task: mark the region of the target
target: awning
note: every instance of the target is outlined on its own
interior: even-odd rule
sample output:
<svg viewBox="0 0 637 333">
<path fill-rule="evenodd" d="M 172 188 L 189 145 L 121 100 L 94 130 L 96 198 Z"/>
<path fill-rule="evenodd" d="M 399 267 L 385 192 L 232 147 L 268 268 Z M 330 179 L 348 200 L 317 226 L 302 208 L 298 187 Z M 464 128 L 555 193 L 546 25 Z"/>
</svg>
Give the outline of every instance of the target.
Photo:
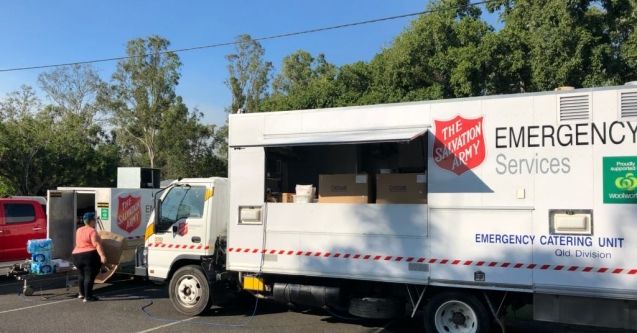
<svg viewBox="0 0 637 333">
<path fill-rule="evenodd" d="M 386 142 L 408 142 L 425 134 L 430 126 L 421 126 L 394 128 L 366 129 L 342 131 L 312 132 L 272 134 L 264 134 L 262 143 L 254 146 L 283 146 L 306 145 L 331 144 L 348 144 L 363 143 Z"/>
</svg>

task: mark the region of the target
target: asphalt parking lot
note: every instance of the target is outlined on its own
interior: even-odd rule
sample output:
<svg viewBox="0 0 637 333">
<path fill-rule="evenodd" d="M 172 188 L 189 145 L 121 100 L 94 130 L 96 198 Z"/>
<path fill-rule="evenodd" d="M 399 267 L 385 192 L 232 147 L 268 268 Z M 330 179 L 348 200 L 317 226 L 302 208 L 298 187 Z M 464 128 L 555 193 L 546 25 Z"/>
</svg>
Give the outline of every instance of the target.
<svg viewBox="0 0 637 333">
<path fill-rule="evenodd" d="M 22 283 L 3 278 L 0 282 L 0 332 L 156 332 L 160 333 L 179 332 L 221 331 L 270 333 L 279 332 L 337 332 L 354 333 L 423 332 L 419 319 L 403 319 L 386 322 L 337 319 L 322 311 L 297 312 L 289 311 L 287 307 L 265 301 L 259 301 L 255 312 L 255 299 L 241 298 L 223 308 L 213 309 L 209 315 L 193 318 L 180 315 L 172 308 L 164 287 L 145 282 L 126 280 L 121 280 L 98 286 L 96 294 L 102 297 L 100 301 L 86 304 L 75 298 L 77 287 L 66 290 L 64 280 L 56 279 L 34 283 L 34 296 L 18 295 Z M 570 327 L 519 320 L 513 320 L 508 324 L 507 332 L 522 333 L 539 332 L 556 333 L 629 332 L 620 330 L 602 330 L 591 328 Z"/>
</svg>

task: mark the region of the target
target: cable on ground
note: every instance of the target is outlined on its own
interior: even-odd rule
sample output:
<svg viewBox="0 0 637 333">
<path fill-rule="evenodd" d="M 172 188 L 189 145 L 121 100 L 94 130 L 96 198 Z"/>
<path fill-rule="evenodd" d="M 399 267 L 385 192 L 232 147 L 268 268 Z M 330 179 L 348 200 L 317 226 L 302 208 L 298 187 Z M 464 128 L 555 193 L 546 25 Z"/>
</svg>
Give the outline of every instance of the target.
<svg viewBox="0 0 637 333">
<path fill-rule="evenodd" d="M 255 302 L 253 310 L 249 317 L 243 322 L 234 324 L 230 323 L 218 323 L 209 321 L 199 320 L 190 320 L 186 323 L 191 324 L 195 324 L 207 326 L 220 327 L 236 328 L 245 327 L 249 325 L 249 324 L 255 316 L 258 308 L 259 298 L 255 297 Z M 140 309 L 149 319 L 165 323 L 173 323 L 180 322 L 184 319 L 171 319 L 159 317 L 154 315 L 146 310 L 155 303 L 150 299 L 148 303 L 141 306 Z"/>
</svg>

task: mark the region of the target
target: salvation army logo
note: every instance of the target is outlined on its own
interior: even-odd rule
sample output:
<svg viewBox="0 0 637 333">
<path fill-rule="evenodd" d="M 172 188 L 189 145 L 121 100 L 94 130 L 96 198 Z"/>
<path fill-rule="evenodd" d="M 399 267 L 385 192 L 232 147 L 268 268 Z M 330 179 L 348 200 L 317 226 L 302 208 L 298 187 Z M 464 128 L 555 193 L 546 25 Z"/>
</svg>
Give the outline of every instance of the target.
<svg viewBox="0 0 637 333">
<path fill-rule="evenodd" d="M 457 115 L 454 119 L 446 121 L 435 120 L 435 139 L 433 149 L 433 159 L 438 166 L 459 175 L 480 165 L 485 160 L 485 148 L 483 132 L 483 117 L 472 119 L 467 119 Z"/>
<path fill-rule="evenodd" d="M 141 196 L 136 196 L 128 195 L 118 197 L 118 206 L 117 225 L 123 230 L 130 233 L 139 227 L 141 223 Z"/>
<path fill-rule="evenodd" d="M 188 232 L 188 225 L 186 221 L 182 221 L 178 223 L 178 225 L 177 234 L 180 236 L 185 236 Z"/>
</svg>

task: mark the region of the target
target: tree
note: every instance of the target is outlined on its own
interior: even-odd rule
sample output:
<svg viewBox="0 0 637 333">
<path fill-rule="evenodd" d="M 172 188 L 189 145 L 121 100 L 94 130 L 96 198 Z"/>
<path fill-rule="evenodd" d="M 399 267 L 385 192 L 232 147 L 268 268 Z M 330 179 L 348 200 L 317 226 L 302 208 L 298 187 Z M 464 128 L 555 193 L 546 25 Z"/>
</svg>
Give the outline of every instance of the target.
<svg viewBox="0 0 637 333">
<path fill-rule="evenodd" d="M 4 194 L 41 195 L 45 194 L 46 190 L 66 185 L 83 186 L 110 186 L 114 184 L 118 155 L 117 148 L 105 139 L 99 127 L 95 125 L 86 128 L 82 118 L 70 113 L 59 115 L 50 110 L 50 105 L 38 111 L 26 113 L 0 122 L 0 189 L 4 189 Z"/>
<path fill-rule="evenodd" d="M 113 83 L 109 89 L 102 90 L 99 97 L 99 101 L 108 107 L 112 115 L 112 123 L 115 127 L 118 143 L 128 148 L 137 156 L 146 156 L 146 160 L 150 167 L 155 167 L 159 143 L 158 138 L 163 116 L 175 102 L 176 97 L 175 90 L 180 78 L 179 69 L 181 65 L 179 58 L 175 53 L 168 51 L 169 41 L 158 36 L 152 36 L 146 39 L 137 39 L 129 41 L 127 45 L 127 52 L 128 58 L 119 62 L 116 71 L 112 77 Z"/>
<path fill-rule="evenodd" d="M 256 112 L 260 111 L 259 104 L 265 95 L 268 84 L 270 73 L 272 69 L 272 63 L 264 60 L 264 50 L 260 43 L 254 40 L 248 35 L 239 35 L 236 40 L 235 53 L 227 55 L 229 77 L 225 84 L 230 88 L 232 96 L 232 103 L 229 110 L 230 114 L 242 109 L 246 112 Z"/>
<path fill-rule="evenodd" d="M 16 119 L 35 112 L 39 110 L 41 106 L 41 102 L 35 93 L 32 87 L 27 85 L 22 85 L 19 90 L 10 92 L 5 96 L 4 100 L 0 101 L 0 121 L 8 119 Z"/>
<path fill-rule="evenodd" d="M 334 105 L 339 94 L 334 81 L 338 73 L 338 68 L 328 62 L 323 54 L 319 54 L 316 58 L 309 53 L 303 50 L 299 50 L 284 58 L 282 68 L 280 72 L 275 78 L 272 84 L 272 94 L 265 99 L 263 109 L 273 111 L 316 108 L 326 107 Z"/>
<path fill-rule="evenodd" d="M 308 88 L 307 87 L 315 75 L 313 67 L 314 59 L 311 54 L 303 50 L 299 50 L 283 58 L 281 71 L 274 80 L 272 86 L 274 93 L 285 94 L 289 94 L 298 89 Z"/>
<path fill-rule="evenodd" d="M 363 98 L 368 96 L 368 92 L 371 86 L 372 78 L 372 74 L 370 66 L 364 62 L 360 61 L 352 64 L 347 64 L 340 67 L 335 83 L 340 94 L 338 100 L 337 105 L 344 106 L 360 104 L 370 104 Z"/>
<path fill-rule="evenodd" d="M 158 159 L 161 164 L 163 176 L 167 178 L 223 176 L 227 174 L 225 169 L 226 165 L 225 161 L 217 155 L 216 149 L 220 142 L 215 136 L 216 132 L 214 125 L 205 125 L 201 123 L 202 114 L 195 110 L 191 112 L 183 102 L 181 97 L 177 97 L 176 101 L 164 115 L 158 138 L 163 143 L 158 155 Z"/>
<path fill-rule="evenodd" d="M 471 6 L 469 0 L 444 0 L 434 2 L 429 6 L 433 11 L 414 20 L 408 28 L 396 38 L 390 47 L 382 50 L 369 63 L 359 62 L 338 68 L 328 63 L 322 53 L 316 58 L 302 49 L 284 58 L 281 71 L 272 83 L 272 93 L 265 101 L 264 108 L 271 111 L 342 106 L 472 96 L 496 93 L 503 87 L 508 87 L 508 82 L 502 82 L 498 66 L 503 63 L 497 56 L 502 46 L 496 41 L 494 29 L 481 19 L 481 9 Z"/>
<path fill-rule="evenodd" d="M 409 28 L 396 38 L 390 47 L 380 52 L 370 63 L 373 81 L 369 93 L 375 96 L 373 102 L 393 102 L 472 96 L 488 94 L 487 85 L 487 74 L 493 69 L 488 65 L 491 55 L 484 46 L 484 40 L 493 33 L 493 28 L 480 18 L 481 12 L 478 7 L 469 6 L 469 0 L 448 0 L 432 3 L 429 8 L 437 10 L 423 15 L 412 22 Z"/>
<path fill-rule="evenodd" d="M 89 65 L 72 65 L 57 68 L 39 75 L 38 79 L 40 86 L 50 99 L 56 105 L 60 108 L 61 112 L 69 112 L 76 115 L 84 120 L 86 128 L 91 125 L 98 110 L 96 103 L 96 97 L 98 92 L 104 88 L 104 83 L 99 76 L 95 69 Z"/>
<path fill-rule="evenodd" d="M 521 0 L 500 0 L 488 4 L 489 11 L 500 11 L 500 16 L 505 25 L 498 35 L 501 45 L 516 53 L 516 65 L 505 69 L 520 79 L 520 91 L 532 91 L 549 90 L 564 85 L 583 87 L 618 84 L 630 77 L 635 77 L 635 66 L 630 64 L 631 55 L 636 49 L 630 43 L 637 21 L 634 1 L 601 1 L 583 0 L 565 1 L 559 0 L 543 1 Z"/>
</svg>

